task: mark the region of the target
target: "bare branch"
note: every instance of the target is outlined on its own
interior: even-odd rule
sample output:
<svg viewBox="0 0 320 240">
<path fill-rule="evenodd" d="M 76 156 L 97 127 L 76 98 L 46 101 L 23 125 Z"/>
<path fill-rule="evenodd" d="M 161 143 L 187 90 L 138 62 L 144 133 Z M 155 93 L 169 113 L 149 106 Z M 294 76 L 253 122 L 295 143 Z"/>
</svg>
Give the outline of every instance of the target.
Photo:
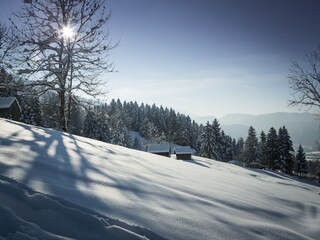
<svg viewBox="0 0 320 240">
<path fill-rule="evenodd" d="M 289 80 L 290 87 L 292 91 L 292 96 L 293 98 L 289 100 L 289 106 L 307 107 L 309 110 L 312 109 L 314 110 L 316 115 L 320 113 L 320 71 L 319 73 L 320 65 L 320 56 L 319 58 L 320 50 L 320 45 L 317 50 L 307 54 L 306 63 L 308 67 L 304 68 L 297 62 L 293 62 L 290 69 Z"/>
<path fill-rule="evenodd" d="M 90 96 L 95 98 L 104 93 L 102 89 L 107 82 L 98 77 L 102 74 L 114 71 L 114 66 L 109 59 L 109 52 L 119 44 L 111 44 L 109 33 L 106 30 L 105 26 L 109 21 L 112 13 L 105 10 L 105 0 L 38 0 L 36 1 L 29 1 L 15 14 L 16 18 L 12 20 L 13 36 L 18 42 L 18 47 L 13 59 L 15 64 L 14 69 L 23 77 L 31 81 L 31 85 L 36 86 L 41 93 L 48 91 L 55 91 L 59 94 L 60 105 L 61 128 L 65 128 L 65 109 L 70 109 L 70 104 L 68 104 L 75 92 L 80 92 L 84 95 Z M 65 28 L 73 34 L 64 34 Z"/>
</svg>

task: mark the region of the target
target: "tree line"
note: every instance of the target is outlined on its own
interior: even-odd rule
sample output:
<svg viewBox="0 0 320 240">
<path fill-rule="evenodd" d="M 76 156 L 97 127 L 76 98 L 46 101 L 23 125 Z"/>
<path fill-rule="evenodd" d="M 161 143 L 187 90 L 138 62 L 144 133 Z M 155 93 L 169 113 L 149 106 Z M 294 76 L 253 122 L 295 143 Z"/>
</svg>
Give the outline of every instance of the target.
<svg viewBox="0 0 320 240">
<path fill-rule="evenodd" d="M 146 146 L 136 137 L 131 138 L 130 132 L 137 132 L 146 139 L 149 144 L 165 142 L 185 146 L 191 146 L 199 156 L 226 162 L 232 160 L 236 160 L 245 165 L 254 167 L 261 166 L 275 171 L 279 170 L 289 174 L 294 172 L 302 175 L 308 172 L 314 175 L 320 171 L 318 162 L 307 163 L 302 146 L 295 155 L 290 135 L 285 125 L 277 130 L 272 126 L 266 134 L 263 130 L 258 137 L 255 129 L 251 126 L 248 130 L 248 135 L 246 139 L 241 138 L 235 139 L 225 133 L 216 118 L 212 123 L 208 122 L 204 125 L 197 123 L 189 117 L 170 108 L 142 103 L 121 101 L 112 99 L 109 103 L 102 103 L 92 102 L 83 107 L 71 101 L 68 128 L 68 132 L 113 144 L 134 148 L 140 150 L 146 150 Z M 16 96 L 20 104 L 22 112 L 21 121 L 25 123 L 49 128 L 60 129 L 59 106 L 59 96 L 53 91 L 47 92 L 41 96 L 33 95 L 20 95 L 19 93 L 24 91 L 23 81 L 9 74 L 2 68 L 0 74 L 0 82 L 6 88 L 0 88 L 0 96 Z"/>
<path fill-rule="evenodd" d="M 122 102 L 119 100 L 112 100 L 108 103 L 91 102 L 88 100 L 77 97 L 76 102 L 71 99 L 67 132 L 123 146 L 128 146 L 135 140 L 129 138 L 129 131 L 134 131 L 139 133 L 150 142 L 169 142 L 181 145 L 187 145 L 196 149 L 198 136 L 200 132 L 200 126 L 188 116 L 178 113 L 171 108 L 157 107 L 155 104 L 151 105 L 142 103 L 140 105 L 136 102 Z M 60 109 L 59 96 L 55 91 L 48 91 L 40 96 L 32 93 L 25 95 L 23 94 L 27 88 L 22 80 L 11 74 L 9 74 L 2 68 L 0 71 L 0 87 L 0 96 L 4 97 L 13 96 L 17 98 L 20 104 L 22 112 L 21 121 L 33 125 L 57 129 L 61 129 L 59 107 Z M 81 101 L 87 103 L 81 106 L 76 103 Z"/>
<path fill-rule="evenodd" d="M 240 138 L 236 140 L 225 133 L 216 118 L 212 123 L 208 122 L 204 125 L 197 123 L 188 116 L 175 111 L 171 108 L 167 108 L 142 103 L 121 101 L 112 99 L 109 103 L 101 103 L 93 102 L 84 107 L 72 102 L 70 108 L 70 120 L 68 124 L 68 132 L 110 143 L 146 151 L 146 146 L 136 137 L 131 138 L 130 132 L 137 132 L 150 143 L 168 142 L 174 144 L 185 146 L 191 146 L 196 152 L 200 156 L 226 162 L 230 160 L 236 160 L 248 166 L 260 165 L 273 170 L 278 170 L 290 174 L 294 172 L 302 174 L 313 171 L 307 165 L 301 145 L 295 157 L 290 135 L 285 125 L 277 130 L 272 127 L 266 134 L 263 130 L 258 137 L 255 129 L 251 126 L 248 131 L 247 139 Z M 16 96 L 22 109 L 21 121 L 33 125 L 59 129 L 59 96 L 52 90 L 39 97 L 35 94 L 20 95 L 25 90 L 23 81 L 1 69 L 0 74 L 0 82 L 6 88 L 0 88 L 0 96 Z"/>
<path fill-rule="evenodd" d="M 289 132 L 285 126 L 281 127 L 278 131 L 273 127 L 270 128 L 267 134 L 262 130 L 258 139 L 255 127 L 250 126 L 248 130 L 248 137 L 244 140 L 241 136 L 237 141 L 224 133 L 217 119 L 216 119 L 210 124 L 208 121 L 202 129 L 197 146 L 198 154 L 201 156 L 222 161 L 236 160 L 238 164 L 250 167 L 266 168 L 275 171 L 280 171 L 289 174 L 297 174 L 300 176 L 305 176 L 308 174 L 313 177 L 320 177 L 320 161 L 307 161 L 303 148 L 300 144 L 296 154 L 295 153 Z"/>
</svg>

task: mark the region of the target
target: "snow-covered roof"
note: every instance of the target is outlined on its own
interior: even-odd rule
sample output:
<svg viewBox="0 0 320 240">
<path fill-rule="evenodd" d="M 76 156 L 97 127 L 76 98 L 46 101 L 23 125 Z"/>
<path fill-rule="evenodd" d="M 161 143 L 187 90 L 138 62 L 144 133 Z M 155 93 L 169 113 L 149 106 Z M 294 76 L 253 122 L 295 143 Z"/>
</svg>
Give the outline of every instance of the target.
<svg viewBox="0 0 320 240">
<path fill-rule="evenodd" d="M 163 153 L 170 152 L 170 144 L 166 143 L 163 143 L 159 144 L 154 144 L 149 146 L 148 148 L 148 152 L 153 153 Z"/>
<path fill-rule="evenodd" d="M 0 97 L 0 109 L 5 109 L 10 108 L 10 107 L 16 99 L 15 97 Z"/>
<path fill-rule="evenodd" d="M 190 146 L 182 146 L 180 147 L 175 147 L 174 151 L 176 155 L 177 154 L 192 154 L 192 148 L 191 150 Z"/>
</svg>

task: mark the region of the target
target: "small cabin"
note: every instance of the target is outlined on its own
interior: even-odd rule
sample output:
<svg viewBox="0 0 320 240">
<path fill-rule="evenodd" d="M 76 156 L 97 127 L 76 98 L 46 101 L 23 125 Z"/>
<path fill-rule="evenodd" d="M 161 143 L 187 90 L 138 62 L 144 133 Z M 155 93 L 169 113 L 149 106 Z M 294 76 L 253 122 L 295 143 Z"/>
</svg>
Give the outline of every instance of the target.
<svg viewBox="0 0 320 240">
<path fill-rule="evenodd" d="M 16 98 L 14 97 L 0 97 L 0 117 L 8 119 L 13 119 L 11 120 L 19 121 L 21 116 L 21 109 L 19 104 Z"/>
<path fill-rule="evenodd" d="M 174 148 L 174 152 L 176 155 L 176 159 L 181 160 L 191 160 L 192 152 L 192 148 L 191 150 L 190 146 L 185 146 L 181 147 L 176 147 Z"/>
<path fill-rule="evenodd" d="M 169 157 L 171 156 L 171 145 L 167 143 L 163 143 L 159 144 L 153 144 L 148 147 L 147 152 L 148 152 L 162 156 Z"/>
</svg>

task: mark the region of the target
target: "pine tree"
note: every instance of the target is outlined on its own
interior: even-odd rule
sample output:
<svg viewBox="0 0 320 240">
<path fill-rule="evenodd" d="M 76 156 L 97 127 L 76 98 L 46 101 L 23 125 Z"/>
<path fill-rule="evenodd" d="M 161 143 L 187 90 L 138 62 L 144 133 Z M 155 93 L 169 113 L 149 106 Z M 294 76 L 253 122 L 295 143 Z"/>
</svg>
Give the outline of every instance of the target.
<svg viewBox="0 0 320 240">
<path fill-rule="evenodd" d="M 278 134 L 279 154 L 279 159 L 280 167 L 282 171 L 288 174 L 292 174 L 294 163 L 294 161 L 292 153 L 291 153 L 293 150 L 292 142 L 289 134 L 284 125 L 283 127 L 279 129 Z"/>
<path fill-rule="evenodd" d="M 21 120 L 22 122 L 36 126 L 42 126 L 43 121 L 41 112 L 40 105 L 38 97 L 34 96 L 19 96 L 18 98 L 21 109 Z"/>
<path fill-rule="evenodd" d="M 84 123 L 83 135 L 86 137 L 88 137 L 94 139 L 98 139 L 97 124 L 97 119 L 95 113 L 91 110 L 90 109 L 87 113 Z"/>
<path fill-rule="evenodd" d="M 203 129 L 203 131 L 199 139 L 199 152 L 200 156 L 201 156 L 221 161 L 222 159 L 222 145 L 221 147 L 222 142 L 220 125 L 216 119 L 215 119 L 211 125 L 208 121 L 206 125 Z"/>
<path fill-rule="evenodd" d="M 214 151 L 213 142 L 213 134 L 212 127 L 208 121 L 203 129 L 203 131 L 199 139 L 199 152 L 200 156 L 213 159 L 215 156 L 216 155 Z"/>
<path fill-rule="evenodd" d="M 307 166 L 306 157 L 303 149 L 300 143 L 299 147 L 296 157 L 296 171 L 300 176 L 305 173 L 307 172 Z"/>
<path fill-rule="evenodd" d="M 130 136 L 128 130 L 122 120 L 119 120 L 114 127 L 111 132 L 111 143 L 117 145 L 128 147 L 130 146 Z"/>
<path fill-rule="evenodd" d="M 199 149 L 196 147 L 198 146 L 197 143 L 199 139 L 200 134 L 202 125 L 201 124 L 201 128 L 193 119 L 192 124 L 192 142 L 190 146 L 198 151 Z"/>
<path fill-rule="evenodd" d="M 141 116 L 141 110 L 137 102 L 135 102 L 132 104 L 132 108 L 130 114 L 130 115 L 132 119 L 132 129 L 130 130 L 136 131 L 138 132 L 142 121 Z"/>
<path fill-rule="evenodd" d="M 152 142 L 157 142 L 158 134 L 158 130 L 152 122 L 147 118 L 146 117 L 143 121 L 141 131 L 142 136 L 144 136 L 144 137 Z"/>
<path fill-rule="evenodd" d="M 258 140 L 256 136 L 256 132 L 254 128 L 251 125 L 248 131 L 248 136 L 245 142 L 244 151 L 244 161 L 248 164 L 254 162 L 256 162 L 258 158 Z"/>
<path fill-rule="evenodd" d="M 70 133 L 78 135 L 81 135 L 84 127 L 84 122 L 86 113 L 84 110 L 84 108 L 78 105 L 73 103 L 73 101 L 71 102 L 70 115 L 70 120 L 68 128 Z"/>
<path fill-rule="evenodd" d="M 280 168 L 279 161 L 279 151 L 278 140 L 278 136 L 276 130 L 272 127 L 271 127 L 267 135 L 267 142 L 268 160 L 268 168 L 275 170 Z"/>
<path fill-rule="evenodd" d="M 192 131 L 192 125 L 191 120 L 189 116 L 181 115 L 179 113 L 178 118 L 178 128 L 179 128 L 176 139 L 175 143 L 176 143 L 183 146 L 188 146 L 192 145 L 192 136 L 193 138 Z"/>
<path fill-rule="evenodd" d="M 96 111 L 96 117 L 97 127 L 96 125 L 97 138 L 98 140 L 106 142 L 110 142 L 111 138 L 111 135 L 110 130 L 108 125 L 108 121 L 105 109 L 101 107 L 99 107 Z"/>
<path fill-rule="evenodd" d="M 241 137 L 240 137 L 237 142 L 236 144 L 235 151 L 235 159 L 239 161 L 243 162 L 243 158 L 244 146 L 244 139 Z"/>
<path fill-rule="evenodd" d="M 223 140 L 222 149 L 222 161 L 224 161 L 226 162 L 233 159 L 234 157 L 234 152 L 235 152 L 233 144 L 233 139 L 229 136 L 224 133 L 224 131 L 221 131 L 221 135 Z"/>
<path fill-rule="evenodd" d="M 260 134 L 260 139 L 258 147 L 258 154 L 259 160 L 262 165 L 267 166 L 268 164 L 268 154 L 267 143 L 267 139 L 266 135 L 263 130 Z"/>
<path fill-rule="evenodd" d="M 169 114 L 167 121 L 168 133 L 167 135 L 169 143 L 170 142 L 174 142 L 177 136 L 177 129 L 178 127 L 177 116 L 174 110 L 172 109 L 170 109 Z"/>
<path fill-rule="evenodd" d="M 221 130 L 220 125 L 217 119 L 214 119 L 213 123 L 212 124 L 213 143 L 213 147 L 215 155 L 214 158 L 217 160 L 221 161 L 222 159 L 222 148 L 223 140 L 221 134 Z"/>
</svg>

